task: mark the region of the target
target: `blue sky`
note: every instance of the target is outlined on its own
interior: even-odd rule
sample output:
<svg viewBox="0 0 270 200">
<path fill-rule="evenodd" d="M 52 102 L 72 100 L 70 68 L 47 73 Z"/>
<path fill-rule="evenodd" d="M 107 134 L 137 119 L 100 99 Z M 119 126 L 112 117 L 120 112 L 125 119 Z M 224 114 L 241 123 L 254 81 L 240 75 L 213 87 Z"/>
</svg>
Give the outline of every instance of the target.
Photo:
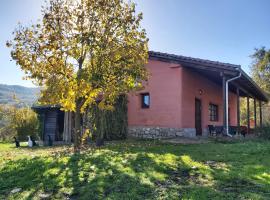
<svg viewBox="0 0 270 200">
<path fill-rule="evenodd" d="M 182 55 L 238 64 L 247 72 L 251 61 L 249 55 L 253 53 L 254 48 L 264 46 L 270 49 L 270 15 L 269 11 L 270 5 L 270 0 L 218 0 L 134 0 L 137 4 L 137 10 L 144 13 L 143 27 L 146 29 L 149 39 L 149 48 L 152 50 Z M 32 82 L 22 80 L 23 74 L 13 61 L 10 61 L 10 50 L 5 47 L 5 41 L 11 38 L 11 34 L 19 20 L 24 24 L 29 24 L 31 20 L 35 22 L 40 16 L 40 10 L 43 0 L 2 0 L 0 6 L 0 83 L 11 84 L 17 84 L 27 86 L 32 86 Z"/>
</svg>

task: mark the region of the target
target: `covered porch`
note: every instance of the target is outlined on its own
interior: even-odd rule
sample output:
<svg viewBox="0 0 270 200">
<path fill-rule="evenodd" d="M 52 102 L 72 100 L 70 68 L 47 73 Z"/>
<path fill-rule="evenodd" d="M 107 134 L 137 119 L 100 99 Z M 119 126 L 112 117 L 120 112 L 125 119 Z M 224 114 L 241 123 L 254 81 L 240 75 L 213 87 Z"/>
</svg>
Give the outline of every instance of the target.
<svg viewBox="0 0 270 200">
<path fill-rule="evenodd" d="M 222 82 L 223 106 L 224 104 L 223 111 L 223 121 L 224 131 L 229 134 L 233 135 L 236 133 L 248 134 L 252 133 L 252 130 L 258 127 L 262 127 L 263 123 L 263 119 L 262 108 L 263 104 L 268 102 L 268 98 L 266 95 L 257 85 L 240 67 L 235 68 L 237 70 L 236 74 L 229 74 L 223 71 L 219 73 L 221 73 Z M 237 126 L 231 126 L 228 122 L 228 98 L 229 94 L 228 90 L 234 92 L 237 96 Z M 240 99 L 242 99 L 242 104 L 243 108 L 241 109 Z M 246 119 L 243 119 L 244 115 Z M 241 116 L 243 117 L 241 121 Z"/>
<path fill-rule="evenodd" d="M 223 105 L 222 111 L 223 117 L 223 125 L 219 129 L 223 134 L 231 136 L 232 135 L 239 134 L 244 132 L 248 134 L 252 133 L 252 130 L 258 127 L 262 127 L 263 123 L 263 117 L 262 108 L 263 104 L 268 102 L 268 97 L 258 86 L 241 68 L 241 66 L 228 64 L 215 63 L 214 65 L 199 65 L 185 64 L 193 71 L 195 71 L 208 79 L 221 86 L 222 97 Z M 236 94 L 237 98 L 236 105 L 237 115 L 236 113 L 237 125 L 232 127 L 229 120 L 229 98 L 231 93 Z M 245 107 L 241 109 L 241 102 L 245 102 Z M 244 115 L 246 119 L 242 119 Z"/>
</svg>

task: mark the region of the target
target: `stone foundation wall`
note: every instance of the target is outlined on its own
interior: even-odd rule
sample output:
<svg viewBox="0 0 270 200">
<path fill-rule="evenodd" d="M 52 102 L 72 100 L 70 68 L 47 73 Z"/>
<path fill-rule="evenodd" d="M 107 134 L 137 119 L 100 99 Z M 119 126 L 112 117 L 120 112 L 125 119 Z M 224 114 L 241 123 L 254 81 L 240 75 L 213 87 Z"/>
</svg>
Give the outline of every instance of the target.
<svg viewBox="0 0 270 200">
<path fill-rule="evenodd" d="M 209 135 L 209 131 L 208 128 L 206 128 L 202 130 L 202 136 L 207 137 Z"/>
<path fill-rule="evenodd" d="M 145 138 L 158 139 L 165 138 L 182 137 L 196 137 L 196 132 L 195 128 L 179 128 L 151 127 L 142 127 L 135 126 L 131 127 L 128 127 L 128 135 L 132 137 Z"/>
</svg>

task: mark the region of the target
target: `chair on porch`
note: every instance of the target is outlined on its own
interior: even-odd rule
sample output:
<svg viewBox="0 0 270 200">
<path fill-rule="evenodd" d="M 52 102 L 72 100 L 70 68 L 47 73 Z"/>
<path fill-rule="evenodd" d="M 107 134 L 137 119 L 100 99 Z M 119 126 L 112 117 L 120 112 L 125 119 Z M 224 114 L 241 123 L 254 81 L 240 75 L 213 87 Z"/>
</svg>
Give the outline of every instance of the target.
<svg viewBox="0 0 270 200">
<path fill-rule="evenodd" d="M 240 133 L 245 137 L 248 131 L 248 128 L 245 126 L 240 126 Z"/>
<path fill-rule="evenodd" d="M 238 131 L 238 127 L 236 126 L 231 126 L 227 127 L 229 128 L 229 134 L 234 135 L 236 135 Z"/>
<path fill-rule="evenodd" d="M 208 125 L 209 135 L 212 136 L 215 134 L 216 134 L 215 126 L 213 125 Z"/>
<path fill-rule="evenodd" d="M 215 135 L 219 135 L 226 134 L 223 132 L 224 128 L 223 126 L 208 125 L 209 135 L 211 136 Z M 239 133 L 245 137 L 247 133 L 247 127 L 245 126 L 240 126 L 240 130 L 239 131 L 237 126 L 229 126 L 229 134 L 233 135 L 237 135 L 235 134 Z"/>
<path fill-rule="evenodd" d="M 217 135 L 222 135 L 223 133 L 224 127 L 222 126 L 216 126 L 215 129 L 216 127 L 216 131 Z"/>
<path fill-rule="evenodd" d="M 218 136 L 216 135 L 222 135 L 223 133 L 223 128 L 224 130 L 223 126 L 208 125 L 209 134 L 212 136 L 214 135 Z"/>
<path fill-rule="evenodd" d="M 240 134 L 244 136 L 244 138 L 247 133 L 247 127 L 245 126 L 240 126 L 238 129 L 238 126 L 229 126 L 229 133 L 232 135 Z"/>
</svg>

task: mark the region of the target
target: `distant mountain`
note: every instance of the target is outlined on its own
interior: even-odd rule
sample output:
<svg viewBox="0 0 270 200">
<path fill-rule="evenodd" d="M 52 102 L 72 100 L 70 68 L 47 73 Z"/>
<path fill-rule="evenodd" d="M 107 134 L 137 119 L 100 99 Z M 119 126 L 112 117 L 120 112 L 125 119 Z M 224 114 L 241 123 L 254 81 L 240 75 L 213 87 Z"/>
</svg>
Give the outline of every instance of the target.
<svg viewBox="0 0 270 200">
<path fill-rule="evenodd" d="M 37 101 L 39 94 L 40 91 L 39 88 L 33 88 L 25 87 L 17 85 L 10 85 L 0 84 L 0 104 L 7 104 L 21 106 L 30 106 Z"/>
</svg>

